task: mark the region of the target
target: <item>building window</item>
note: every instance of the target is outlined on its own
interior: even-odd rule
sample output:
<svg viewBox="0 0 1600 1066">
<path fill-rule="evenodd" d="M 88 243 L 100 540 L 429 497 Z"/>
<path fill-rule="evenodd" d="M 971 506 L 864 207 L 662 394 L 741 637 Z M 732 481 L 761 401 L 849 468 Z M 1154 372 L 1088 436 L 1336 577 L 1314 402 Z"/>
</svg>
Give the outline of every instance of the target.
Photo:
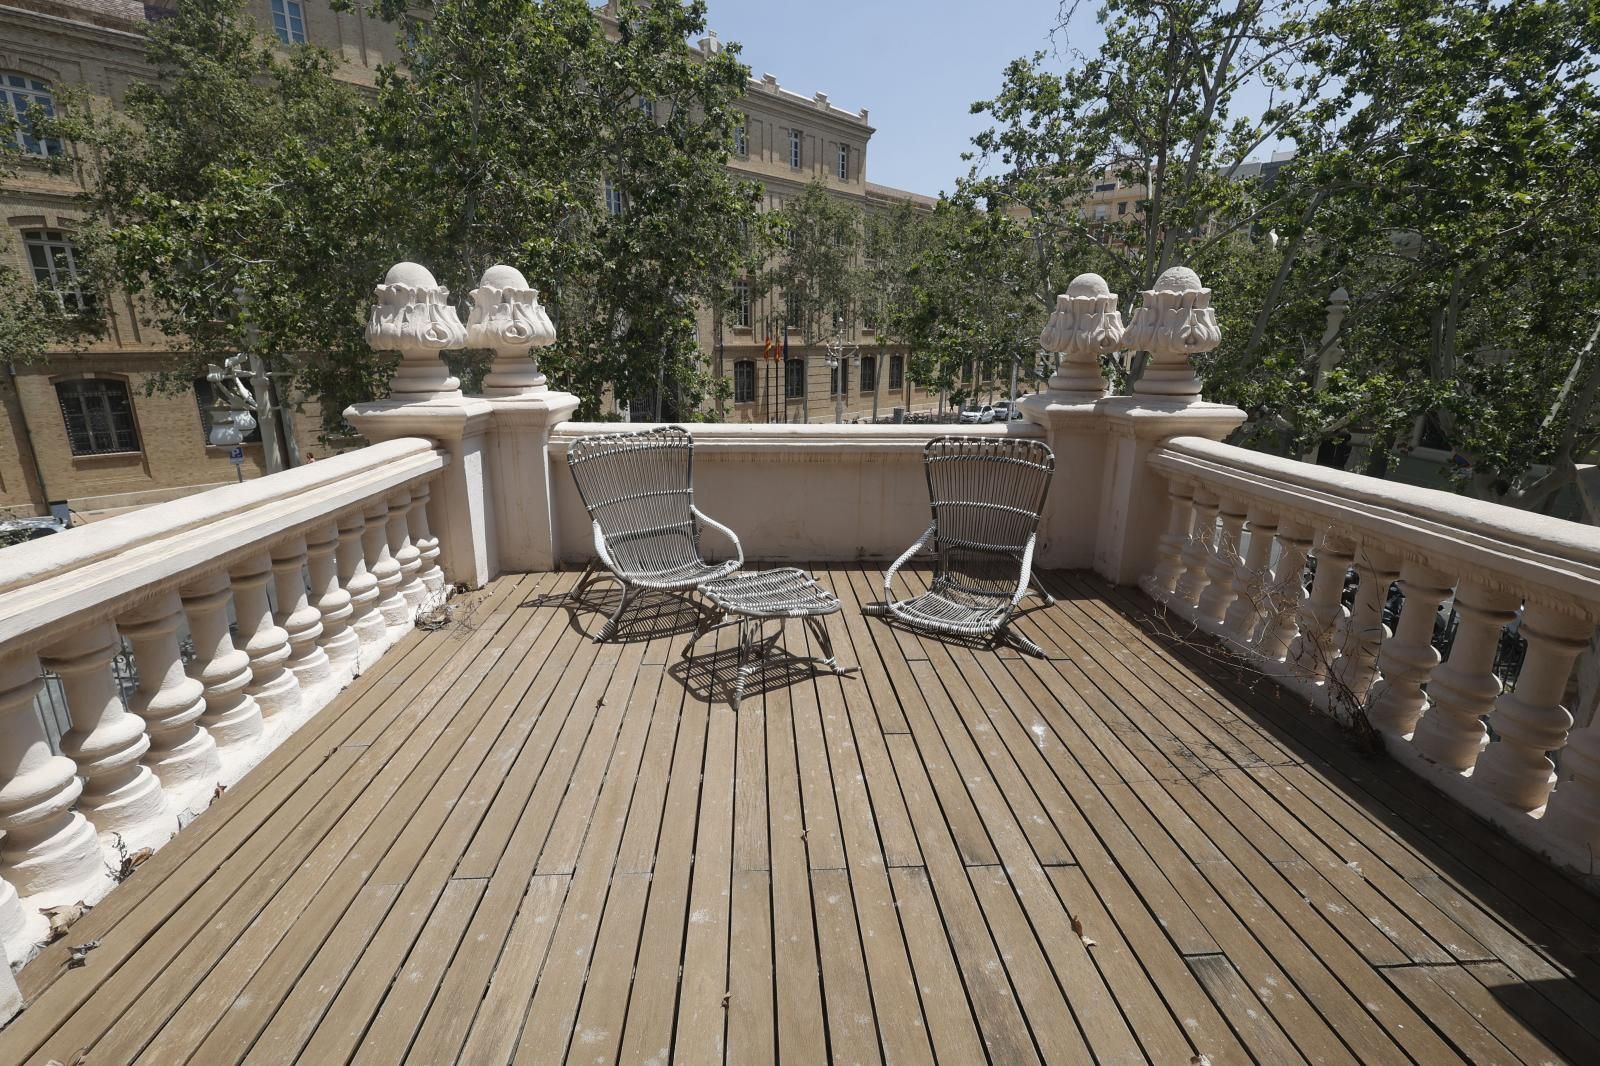
<svg viewBox="0 0 1600 1066">
<path fill-rule="evenodd" d="M 864 304 L 862 309 L 863 317 L 863 329 L 867 331 L 876 332 L 879 322 L 879 302 L 875 299 L 868 299 Z"/>
<path fill-rule="evenodd" d="M 786 293 L 785 324 L 786 329 L 799 329 L 803 318 L 800 296 L 798 292 Z"/>
<path fill-rule="evenodd" d="M 217 411 L 217 393 L 213 384 L 209 379 L 203 377 L 192 380 L 199 413 L 202 433 L 202 440 L 209 445 L 213 414 Z M 260 443 L 262 438 L 259 423 L 243 438 L 245 443 Z"/>
<path fill-rule="evenodd" d="M 795 129 L 789 129 L 789 148 L 790 164 L 793 169 L 800 169 L 802 165 L 802 152 L 803 138 L 802 131 Z"/>
<path fill-rule="evenodd" d="M 742 123 L 735 127 L 733 139 L 733 151 L 736 156 L 743 158 L 748 156 L 748 145 L 746 125 Z"/>
<path fill-rule="evenodd" d="M 750 360 L 741 360 L 734 363 L 734 403 L 752 403 L 755 399 L 755 363 Z"/>
<path fill-rule="evenodd" d="M 785 395 L 787 399 L 799 399 L 805 396 L 806 373 L 805 362 L 801 359 L 785 359 Z"/>
<path fill-rule="evenodd" d="M 1095 192 L 1103 192 L 1114 191 L 1117 187 L 1115 182 L 1111 182 L 1107 183 L 1100 183 L 1095 186 Z"/>
<path fill-rule="evenodd" d="M 303 44 L 307 42 L 304 18 L 303 7 L 299 0 L 271 0 L 271 10 L 275 34 L 280 42 L 286 44 Z"/>
<path fill-rule="evenodd" d="M 1094 218 L 1097 220 L 1103 220 L 1107 218 L 1108 212 L 1108 207 L 1104 204 L 1095 205 L 1094 212 Z"/>
<path fill-rule="evenodd" d="M 1117 204 L 1117 213 L 1120 217 L 1127 213 L 1128 203 L 1127 201 L 1122 201 Z"/>
<path fill-rule="evenodd" d="M 616 217 L 623 214 L 623 198 L 622 193 L 608 177 L 604 182 L 605 204 L 607 212 L 610 216 Z"/>
<path fill-rule="evenodd" d="M 749 328 L 752 324 L 752 305 L 750 288 L 748 282 L 740 281 L 734 284 L 734 323 L 736 327 Z"/>
<path fill-rule="evenodd" d="M 892 354 L 889 361 L 889 376 L 888 387 L 892 390 L 897 390 L 903 388 L 904 362 L 904 355 Z"/>
<path fill-rule="evenodd" d="M 648 98 L 641 98 L 639 102 L 639 107 L 646 117 L 653 121 L 656 116 L 654 99 Z"/>
<path fill-rule="evenodd" d="M 861 362 L 860 386 L 862 394 L 869 394 L 876 391 L 877 383 L 877 368 L 875 355 L 861 355 Z"/>
<path fill-rule="evenodd" d="M 55 137 L 36 137 L 33 132 L 30 112 L 36 107 L 48 118 L 54 116 L 53 97 L 46 82 L 18 74 L 0 74 L 0 111 L 9 111 L 16 119 L 12 129 L 12 138 L 24 153 L 37 156 L 59 156 L 63 154 L 63 143 Z"/>
<path fill-rule="evenodd" d="M 838 149 L 837 172 L 839 180 L 849 180 L 849 170 L 850 150 L 848 145 L 841 143 Z"/>
<path fill-rule="evenodd" d="M 837 396 L 847 395 L 849 390 L 849 363 L 847 358 L 841 358 L 839 366 L 830 369 L 830 393 Z"/>
<path fill-rule="evenodd" d="M 128 390 L 124 381 L 113 379 L 85 379 L 56 382 L 56 388 L 72 455 L 78 456 L 138 452 L 140 448 Z"/>
<path fill-rule="evenodd" d="M 77 264 L 77 250 L 71 239 L 60 230 L 25 230 L 23 234 L 23 241 L 36 284 L 41 291 L 50 294 L 63 309 L 76 313 L 92 312 L 95 305 L 93 292 L 84 288 Z"/>
</svg>

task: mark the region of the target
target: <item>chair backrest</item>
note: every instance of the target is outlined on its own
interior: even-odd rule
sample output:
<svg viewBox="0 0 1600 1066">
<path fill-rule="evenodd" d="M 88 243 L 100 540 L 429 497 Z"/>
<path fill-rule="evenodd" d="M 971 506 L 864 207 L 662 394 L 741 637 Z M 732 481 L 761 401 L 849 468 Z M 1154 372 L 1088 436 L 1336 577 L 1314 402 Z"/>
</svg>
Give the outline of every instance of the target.
<svg viewBox="0 0 1600 1066">
<path fill-rule="evenodd" d="M 925 466 L 936 534 L 936 581 L 953 582 L 973 594 L 1010 596 L 1019 577 L 1022 552 L 1036 530 L 1056 464 L 1051 449 L 1040 441 L 1005 437 L 946 436 L 929 441 L 925 449 Z"/>
<path fill-rule="evenodd" d="M 568 448 L 568 464 L 590 516 L 598 523 L 617 567 L 625 573 L 648 573 L 698 561 L 698 526 L 693 517 L 693 443 L 689 432 L 680 426 L 664 426 L 638 432 L 617 433 L 582 438 Z"/>
</svg>

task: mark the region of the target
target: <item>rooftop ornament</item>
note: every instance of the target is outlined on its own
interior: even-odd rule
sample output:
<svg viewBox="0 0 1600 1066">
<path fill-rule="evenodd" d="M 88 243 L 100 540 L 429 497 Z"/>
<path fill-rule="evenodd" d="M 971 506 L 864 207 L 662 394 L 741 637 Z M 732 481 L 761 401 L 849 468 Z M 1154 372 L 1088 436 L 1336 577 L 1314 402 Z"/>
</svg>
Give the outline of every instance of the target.
<svg viewBox="0 0 1600 1066">
<path fill-rule="evenodd" d="M 449 300 L 449 289 L 438 284 L 426 267 L 405 261 L 390 268 L 383 284 L 377 285 L 365 337 L 370 347 L 377 352 L 397 351 L 402 359 L 391 380 L 390 391 L 393 399 L 404 401 L 460 396 L 460 384 L 439 356 L 441 351 L 465 347 L 467 334 Z"/>
<path fill-rule="evenodd" d="M 521 271 L 503 264 L 489 267 L 471 294 L 472 306 L 466 328 L 466 347 L 488 349 L 494 353 L 494 361 L 484 380 L 483 395 L 496 398 L 512 398 L 542 394 L 547 392 L 545 375 L 540 372 L 533 350 L 555 342 L 556 331 L 544 308 L 540 305 L 538 291 L 529 286 Z"/>
<path fill-rule="evenodd" d="M 1203 286 L 1196 272 L 1186 267 L 1171 267 L 1160 275 L 1152 289 L 1144 292 L 1124 337 L 1124 348 L 1149 353 L 1149 359 L 1133 390 L 1136 394 L 1168 399 L 1183 404 L 1200 400 L 1201 386 L 1190 357 L 1215 349 L 1221 338 L 1214 311 L 1210 306 L 1211 290 Z"/>
<path fill-rule="evenodd" d="M 1124 339 L 1124 327 L 1118 309 L 1118 297 L 1099 274 L 1085 273 L 1073 278 L 1066 293 L 1058 295 L 1057 304 L 1040 337 L 1040 345 L 1047 351 L 1060 353 L 1063 357 L 1049 384 L 1049 390 L 1071 400 L 1094 401 L 1107 393 L 1107 383 L 1099 358 L 1119 349 Z"/>
</svg>

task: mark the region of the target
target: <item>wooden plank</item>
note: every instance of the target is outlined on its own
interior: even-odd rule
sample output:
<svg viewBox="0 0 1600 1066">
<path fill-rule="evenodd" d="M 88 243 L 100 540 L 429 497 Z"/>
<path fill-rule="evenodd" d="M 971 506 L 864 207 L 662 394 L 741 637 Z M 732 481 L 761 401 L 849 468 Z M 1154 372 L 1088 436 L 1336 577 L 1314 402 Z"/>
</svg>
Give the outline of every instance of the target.
<svg viewBox="0 0 1600 1066">
<path fill-rule="evenodd" d="M 1563 1056 L 1573 1062 L 1600 1062 L 1600 1042 L 1573 1026 L 1544 998 L 1534 993 L 1501 963 L 1485 963 L 1435 969 L 1428 975 L 1524 1063 L 1541 1066 Z M 1522 1014 L 1523 1003 L 1531 1003 L 1533 1010 Z"/>
<path fill-rule="evenodd" d="M 732 1063 L 775 1063 L 777 1055 L 775 981 L 771 903 L 771 875 L 765 870 L 735 870 L 732 879 L 731 930 L 726 1062 Z"/>
<path fill-rule="evenodd" d="M 683 969 L 678 999 L 674 1060 L 684 1062 L 717 1062 L 725 1057 L 726 997 L 731 993 L 728 978 L 732 861 L 733 813 L 737 719 L 734 711 L 718 705 L 710 709 L 700 794 L 699 824 L 693 844 L 693 869 L 690 889 L 688 926 L 683 945 Z"/>
<path fill-rule="evenodd" d="M 808 679 L 789 686 L 790 715 L 793 727 L 796 762 L 801 788 L 808 862 L 811 870 L 845 868 L 845 859 L 832 771 L 822 730 L 816 685 Z M 796 620 L 784 623 L 785 646 L 803 655 L 807 646 L 802 624 Z"/>
<path fill-rule="evenodd" d="M 1450 1043 L 1465 1061 L 1477 1063 L 1507 1062 L 1514 1057 L 1504 1044 L 1480 1023 L 1478 1019 L 1441 988 L 1430 976 L 1435 970 L 1456 968 L 1409 966 L 1387 967 L 1382 974 Z"/>
<path fill-rule="evenodd" d="M 509 1063 L 521 1034 L 529 991 L 534 987 L 545 960 L 550 941 L 565 901 L 570 879 L 566 874 L 531 878 L 486 994 L 473 1020 L 458 1062 L 484 1065 Z M 306 1062 L 327 1061 L 307 1058 Z"/>
<path fill-rule="evenodd" d="M 647 875 L 620 875 L 613 878 L 606 899 L 575 1024 L 567 1061 L 605 1063 L 617 1062 L 649 887 Z M 431 1062 L 449 1062 L 453 1059 L 418 1059 L 418 1066 Z"/>
<path fill-rule="evenodd" d="M 734 815 L 733 870 L 738 871 L 768 871 L 770 867 L 766 758 L 766 725 L 764 700 L 752 700 L 742 706 L 736 717 L 736 762 L 734 774 Z"/>
<path fill-rule="evenodd" d="M 930 1039 L 937 1061 L 949 1063 L 984 1063 L 986 1056 L 967 997 L 925 870 L 920 867 L 891 867 L 889 875 L 918 985 L 923 1013 L 927 1020 Z"/>
<path fill-rule="evenodd" d="M 1222 955 L 1189 956 L 1186 961 L 1196 977 L 1207 990 L 1219 1009 L 1261 1062 L 1291 1064 L 1306 1061 L 1273 1019 L 1271 1012 L 1266 1009 L 1226 956 Z"/>
<path fill-rule="evenodd" d="M 847 664 L 859 667 L 861 682 L 861 698 L 872 704 L 878 726 L 884 733 L 907 732 L 908 728 L 899 707 L 899 689 L 889 672 L 889 668 L 876 637 L 869 627 L 882 628 L 879 622 L 869 622 L 861 613 L 856 584 L 862 573 L 861 567 L 836 566 L 819 575 L 819 579 L 841 600 L 842 612 L 829 618 L 830 634 L 841 654 L 847 646 L 854 649 Z M 901 680 L 904 684 L 909 678 L 903 671 L 903 660 L 896 654 L 893 659 L 902 667 Z"/>
<path fill-rule="evenodd" d="M 917 731 L 918 721 L 931 725 L 936 717 L 954 717 L 954 711 L 943 688 L 930 664 L 923 661 L 911 664 L 921 700 L 908 699 L 903 708 L 917 738 L 916 745 L 922 765 L 934 787 L 938 802 L 965 864 L 970 865 L 995 865 L 998 860 L 984 822 L 958 766 L 936 728 Z"/>
</svg>

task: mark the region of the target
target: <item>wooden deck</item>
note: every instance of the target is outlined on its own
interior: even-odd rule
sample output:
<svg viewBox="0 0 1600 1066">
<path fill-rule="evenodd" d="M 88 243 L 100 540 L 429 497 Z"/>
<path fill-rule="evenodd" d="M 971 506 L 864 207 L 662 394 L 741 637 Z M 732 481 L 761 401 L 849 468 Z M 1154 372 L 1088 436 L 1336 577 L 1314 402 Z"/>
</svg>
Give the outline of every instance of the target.
<svg viewBox="0 0 1600 1066">
<path fill-rule="evenodd" d="M 1341 734 L 1144 615 L 1150 601 L 1078 573 L 1048 575 L 1060 604 L 1030 613 L 1021 628 L 1056 656 L 1049 662 L 941 644 L 862 617 L 857 603 L 874 598 L 877 571 L 818 568 L 848 606 L 831 624 L 840 659 L 862 669 L 845 679 L 780 668 L 735 715 L 719 697 L 734 664 L 730 630 L 687 665 L 678 658 L 690 616 L 665 597 L 630 617 L 617 644 L 592 644 L 593 609 L 530 601 L 572 587 L 573 574 L 501 579 L 447 630 L 412 635 L 20 974 L 30 1006 L 0 1036 L 0 1063 L 466 1063 L 902 1063 L 1263 1062 L 1600 1062 L 1600 905 L 1398 768 L 1357 754 Z M 67 946 L 97 940 L 82 968 L 66 969 Z"/>
</svg>

